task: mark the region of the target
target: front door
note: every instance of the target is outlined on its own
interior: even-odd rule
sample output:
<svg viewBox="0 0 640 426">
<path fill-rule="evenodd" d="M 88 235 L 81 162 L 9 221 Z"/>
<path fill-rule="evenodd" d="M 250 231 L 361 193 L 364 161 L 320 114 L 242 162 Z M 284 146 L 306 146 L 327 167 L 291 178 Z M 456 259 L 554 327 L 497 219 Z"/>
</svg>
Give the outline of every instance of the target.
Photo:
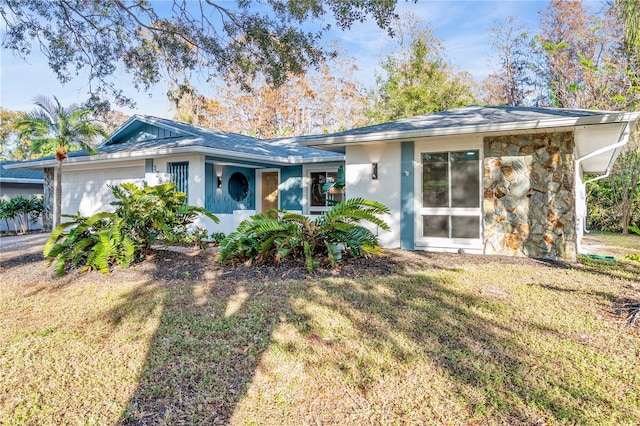
<svg viewBox="0 0 640 426">
<path fill-rule="evenodd" d="M 278 171 L 261 172 L 261 207 L 262 213 L 271 209 L 279 209 L 279 195 L 278 191 L 279 181 L 279 175 Z"/>
</svg>

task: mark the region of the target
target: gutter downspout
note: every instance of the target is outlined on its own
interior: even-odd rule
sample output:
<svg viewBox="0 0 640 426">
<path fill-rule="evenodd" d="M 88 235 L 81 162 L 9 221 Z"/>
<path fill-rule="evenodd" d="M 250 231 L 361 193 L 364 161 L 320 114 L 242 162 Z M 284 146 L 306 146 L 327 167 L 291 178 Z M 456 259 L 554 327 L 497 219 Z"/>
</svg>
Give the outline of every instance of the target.
<svg viewBox="0 0 640 426">
<path fill-rule="evenodd" d="M 588 159 L 607 152 L 616 150 L 621 148 L 627 144 L 631 131 L 630 122 L 627 122 L 624 128 L 620 133 L 617 142 L 584 155 L 575 160 L 575 172 L 576 188 L 581 187 L 581 194 L 585 194 L 579 201 L 577 196 L 575 199 L 575 212 L 579 210 L 578 202 L 583 202 L 585 215 L 582 223 L 580 227 L 576 226 L 577 235 L 576 248 L 579 255 L 582 251 L 581 240 L 584 233 L 589 233 L 586 220 L 587 216 L 586 205 L 586 184 L 604 179 L 610 176 L 615 159 L 608 165 L 605 173 L 583 182 L 579 172 L 582 162 Z"/>
</svg>

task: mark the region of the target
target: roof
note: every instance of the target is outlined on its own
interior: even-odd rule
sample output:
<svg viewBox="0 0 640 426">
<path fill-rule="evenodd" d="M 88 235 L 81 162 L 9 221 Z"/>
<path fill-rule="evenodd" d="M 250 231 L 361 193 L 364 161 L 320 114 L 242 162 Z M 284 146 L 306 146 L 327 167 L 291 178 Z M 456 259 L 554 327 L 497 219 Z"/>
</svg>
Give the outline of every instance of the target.
<svg viewBox="0 0 640 426">
<path fill-rule="evenodd" d="M 293 138 L 282 138 L 265 140 L 252 137 L 173 121 L 161 118 L 143 115 L 134 115 L 99 145 L 95 154 L 91 156 L 85 151 L 75 151 L 68 154 L 69 162 L 121 160 L 128 158 L 142 158 L 151 156 L 195 153 L 231 159 L 238 161 L 248 161 L 279 165 L 287 165 L 333 161 L 341 161 L 345 158 L 338 153 L 302 146 Z M 48 157 L 29 162 L 28 167 L 44 167 L 56 164 L 55 158 Z"/>
<path fill-rule="evenodd" d="M 584 173 L 604 173 L 609 171 L 640 115 L 640 112 L 622 112 L 550 108 L 470 106 L 461 108 L 408 118 L 354 129 L 332 134 L 311 136 L 296 138 L 301 145 L 344 152 L 346 146 L 371 143 L 408 141 L 423 138 L 476 134 L 509 133 L 528 133 L 562 129 L 575 131 L 577 152 Z"/>
<path fill-rule="evenodd" d="M 623 120 L 634 114 L 637 120 L 638 113 L 633 113 L 551 108 L 472 106 L 445 111 L 387 122 L 326 135 L 320 135 L 297 138 L 302 145 L 316 147 L 341 146 L 369 141 L 381 141 L 401 138 L 405 139 L 463 134 L 499 132 L 573 126 L 584 124 L 596 124 Z"/>
<path fill-rule="evenodd" d="M 5 183 L 23 183 L 40 184 L 44 182 L 44 170 L 18 169 L 13 168 L 9 169 L 5 168 L 5 166 L 13 164 L 21 164 L 21 162 L 13 161 L 7 161 L 3 162 L 0 162 L 0 182 Z"/>
</svg>

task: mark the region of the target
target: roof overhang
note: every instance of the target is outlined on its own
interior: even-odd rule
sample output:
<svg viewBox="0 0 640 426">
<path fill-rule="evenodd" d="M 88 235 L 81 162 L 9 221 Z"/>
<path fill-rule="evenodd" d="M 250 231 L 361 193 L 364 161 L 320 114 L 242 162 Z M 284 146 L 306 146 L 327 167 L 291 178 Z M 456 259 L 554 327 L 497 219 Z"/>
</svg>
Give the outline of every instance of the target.
<svg viewBox="0 0 640 426">
<path fill-rule="evenodd" d="M 248 162 L 257 162 L 281 166 L 344 161 L 344 156 L 333 156 L 310 158 L 306 158 L 298 156 L 280 157 L 252 154 L 249 159 L 246 153 L 237 152 L 193 145 L 167 148 L 157 148 L 141 150 L 123 151 L 91 155 L 74 156 L 68 157 L 63 161 L 63 165 L 72 164 L 86 164 L 148 158 L 192 154 L 221 157 L 237 163 Z M 58 161 L 53 158 L 34 160 L 28 162 L 5 165 L 6 169 L 39 169 L 58 166 Z"/>
<path fill-rule="evenodd" d="M 572 128 L 578 126 L 598 125 L 610 123 L 616 123 L 636 121 L 640 113 L 636 112 L 603 112 L 601 114 L 586 116 L 564 117 L 554 117 L 525 121 L 518 121 L 503 123 L 466 124 L 458 126 L 450 126 L 444 127 L 432 126 L 410 130 L 374 131 L 370 133 L 353 134 L 320 135 L 313 137 L 302 137 L 297 140 L 300 145 L 311 147 L 328 149 L 352 145 L 409 140 L 424 138 L 476 134 L 511 133 L 522 131 L 528 132 L 553 128 Z"/>
<path fill-rule="evenodd" d="M 477 134 L 484 136 L 499 134 L 532 133 L 548 130 L 559 131 L 573 131 L 575 135 L 576 148 L 578 160 L 583 172 L 599 174 L 609 173 L 618 155 L 626 143 L 640 116 L 640 112 L 612 112 L 602 111 L 586 116 L 578 114 L 571 116 L 542 118 L 534 120 L 496 123 L 464 124 L 457 126 L 440 126 L 431 124 L 427 127 L 408 130 L 374 131 L 369 133 L 328 135 L 300 138 L 299 143 L 304 146 L 333 150 L 344 153 L 347 146 L 362 145 L 377 143 L 389 143 L 423 139 Z"/>
<path fill-rule="evenodd" d="M 26 184 L 42 184 L 44 183 L 44 179 L 22 178 L 21 178 L 0 177 L 0 183 L 5 183 Z"/>
</svg>

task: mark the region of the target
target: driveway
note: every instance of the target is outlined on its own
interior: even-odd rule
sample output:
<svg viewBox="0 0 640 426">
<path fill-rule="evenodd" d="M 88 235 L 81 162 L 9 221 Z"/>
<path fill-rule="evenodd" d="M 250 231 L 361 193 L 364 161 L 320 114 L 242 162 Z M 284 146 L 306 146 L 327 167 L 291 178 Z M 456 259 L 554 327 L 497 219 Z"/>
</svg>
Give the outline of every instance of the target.
<svg viewBox="0 0 640 426">
<path fill-rule="evenodd" d="M 14 257 L 19 254 L 28 254 L 42 252 L 44 245 L 49 237 L 50 233 L 34 233 L 23 235 L 0 236 L 0 260 Z"/>
</svg>

